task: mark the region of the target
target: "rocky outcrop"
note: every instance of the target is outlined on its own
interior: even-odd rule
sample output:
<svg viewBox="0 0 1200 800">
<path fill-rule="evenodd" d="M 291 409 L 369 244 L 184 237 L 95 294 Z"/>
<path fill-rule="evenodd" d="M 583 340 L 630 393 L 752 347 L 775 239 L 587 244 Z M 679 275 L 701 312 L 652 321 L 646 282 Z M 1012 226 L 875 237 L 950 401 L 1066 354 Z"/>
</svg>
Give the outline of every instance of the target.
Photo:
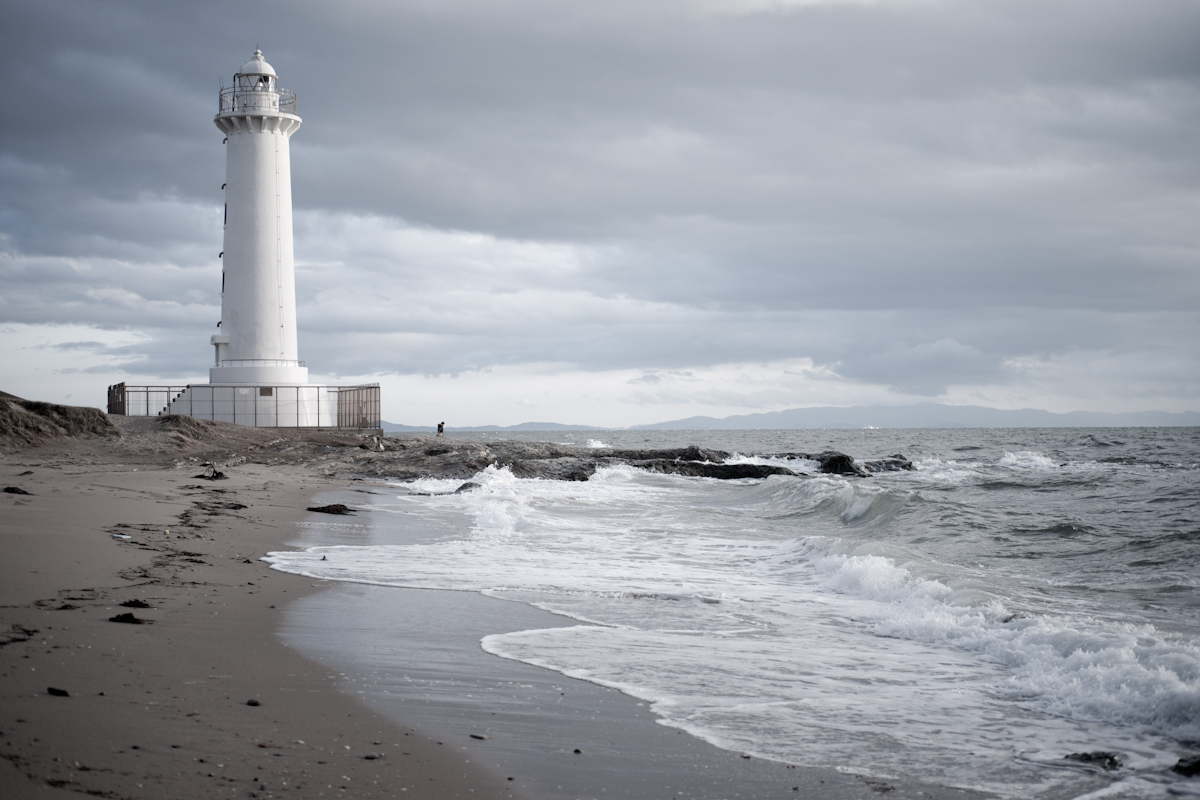
<svg viewBox="0 0 1200 800">
<path fill-rule="evenodd" d="M 539 442 L 482 442 L 414 435 L 387 437 L 383 452 L 329 453 L 324 470 L 327 475 L 340 477 L 369 476 L 407 481 L 421 478 L 468 479 L 489 466 L 508 469 L 517 478 L 571 481 L 586 481 L 599 469 L 620 464 L 657 473 L 730 480 L 766 478 L 773 475 L 799 477 L 808 473 L 784 466 L 726 463 L 731 453 L 694 446 L 684 448 L 648 449 L 587 448 Z M 769 458 L 816 462 L 821 473 L 865 477 L 874 473 L 912 469 L 911 463 L 900 454 L 858 464 L 851 456 L 834 450 L 815 454 L 799 453 L 771 454 Z"/>
<path fill-rule="evenodd" d="M 861 465 L 868 471 L 872 473 L 903 471 L 915 471 L 917 467 L 913 463 L 901 454 L 895 454 L 881 459 L 866 461 Z"/>
<path fill-rule="evenodd" d="M 903 471 L 911 471 L 917 469 L 904 455 L 898 454 L 858 463 L 852 457 L 837 451 L 825 451 L 816 454 L 792 452 L 771 454 L 763 457 L 786 460 L 804 460 L 817 462 L 819 466 L 818 472 L 826 474 L 851 475 L 861 477 L 868 477 L 873 473 Z"/>
<path fill-rule="evenodd" d="M 715 478 L 725 480 L 754 478 L 760 479 L 775 475 L 797 476 L 800 474 L 784 467 L 753 464 L 718 464 L 703 462 L 663 459 L 652 459 L 634 462 L 631 465 L 655 473 Z"/>
</svg>

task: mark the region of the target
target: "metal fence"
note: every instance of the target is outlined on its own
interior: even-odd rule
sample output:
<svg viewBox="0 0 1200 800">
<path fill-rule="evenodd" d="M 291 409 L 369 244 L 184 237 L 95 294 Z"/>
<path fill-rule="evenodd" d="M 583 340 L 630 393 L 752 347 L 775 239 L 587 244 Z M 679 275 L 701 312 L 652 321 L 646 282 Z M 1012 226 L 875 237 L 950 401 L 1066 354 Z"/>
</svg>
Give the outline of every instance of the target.
<svg viewBox="0 0 1200 800">
<path fill-rule="evenodd" d="M 296 95 L 293 91 L 284 89 L 247 89 L 240 87 L 228 87 L 219 91 L 219 114 L 236 113 L 254 113 L 264 111 L 276 111 L 293 115 L 297 113 Z"/>
<path fill-rule="evenodd" d="M 130 416 L 155 416 L 177 414 L 256 427 L 288 427 L 375 430 L 381 429 L 381 397 L 379 384 L 355 386 L 238 386 L 234 385 L 130 386 L 122 383 L 108 387 L 108 413 Z"/>
</svg>

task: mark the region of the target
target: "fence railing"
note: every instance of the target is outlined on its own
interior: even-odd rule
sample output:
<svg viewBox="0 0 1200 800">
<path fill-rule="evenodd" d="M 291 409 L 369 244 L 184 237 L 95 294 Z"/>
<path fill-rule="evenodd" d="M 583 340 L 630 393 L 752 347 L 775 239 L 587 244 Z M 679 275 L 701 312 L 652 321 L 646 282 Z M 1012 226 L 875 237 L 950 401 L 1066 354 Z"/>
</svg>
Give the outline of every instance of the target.
<svg viewBox="0 0 1200 800">
<path fill-rule="evenodd" d="M 239 87 L 229 87 L 219 90 L 219 114 L 234 113 L 280 112 L 291 114 L 297 114 L 296 94 L 292 91 L 284 89 L 247 89 Z"/>
<path fill-rule="evenodd" d="M 155 416 L 177 414 L 256 427 L 291 427 L 372 430 L 381 428 L 381 397 L 379 384 L 352 386 L 239 386 L 235 385 L 131 386 L 122 383 L 108 387 L 108 413 L 129 416 Z"/>
</svg>

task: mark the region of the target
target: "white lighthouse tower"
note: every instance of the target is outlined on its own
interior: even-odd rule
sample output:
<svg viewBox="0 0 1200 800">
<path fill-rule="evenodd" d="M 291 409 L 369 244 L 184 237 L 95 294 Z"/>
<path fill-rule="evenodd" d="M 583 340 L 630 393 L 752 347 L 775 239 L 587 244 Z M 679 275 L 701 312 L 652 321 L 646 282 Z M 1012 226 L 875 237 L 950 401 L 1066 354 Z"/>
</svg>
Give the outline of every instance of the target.
<svg viewBox="0 0 1200 800">
<path fill-rule="evenodd" d="M 258 49 L 234 76 L 232 87 L 221 89 L 215 124 L 226 136 L 225 226 L 222 259 L 222 311 L 217 334 L 210 338 L 216 354 L 208 383 L 183 386 L 109 386 L 109 414 L 176 414 L 262 427 L 326 427 L 380 430 L 380 385 L 328 386 L 310 384 L 307 367 L 298 357 L 289 141 L 301 124 L 294 93 L 279 87 L 277 74 Z"/>
<path fill-rule="evenodd" d="M 216 350 L 216 363 L 210 371 L 211 384 L 264 385 L 307 385 L 309 371 L 298 359 L 289 142 L 301 124 L 294 93 L 280 88 L 275 71 L 259 51 L 235 73 L 233 86 L 221 92 L 220 109 L 213 121 L 227 135 L 226 192 L 222 290 L 222 314 L 219 333 L 210 339 Z"/>
</svg>

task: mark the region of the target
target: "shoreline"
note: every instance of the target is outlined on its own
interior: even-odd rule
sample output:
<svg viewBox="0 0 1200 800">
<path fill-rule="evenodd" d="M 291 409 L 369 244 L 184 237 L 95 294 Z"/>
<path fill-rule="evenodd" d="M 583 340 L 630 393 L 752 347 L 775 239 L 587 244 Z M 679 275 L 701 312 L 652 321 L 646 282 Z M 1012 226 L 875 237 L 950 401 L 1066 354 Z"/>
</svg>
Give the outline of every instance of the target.
<svg viewBox="0 0 1200 800">
<path fill-rule="evenodd" d="M 476 762 L 512 779 L 517 790 L 533 800 L 565 798 L 766 798 L 770 797 L 861 798 L 884 794 L 898 798 L 979 798 L 983 793 L 909 779 L 889 779 L 830 768 L 795 765 L 723 748 L 686 731 L 665 725 L 644 700 L 613 688 L 486 652 L 480 645 L 485 636 L 524 630 L 578 626 L 580 621 L 517 601 L 494 598 L 478 592 L 404 588 L 337 581 L 333 589 L 292 602 L 283 618 L 282 638 L 310 657 L 338 671 L 347 693 L 360 695 L 385 716 L 416 726 Z M 418 544 L 461 535 L 471 518 L 417 517 L 371 512 L 377 496 L 405 490 L 380 485 L 322 493 L 319 502 L 358 506 L 358 516 L 313 521 L 303 538 L 305 547 Z"/>
</svg>

